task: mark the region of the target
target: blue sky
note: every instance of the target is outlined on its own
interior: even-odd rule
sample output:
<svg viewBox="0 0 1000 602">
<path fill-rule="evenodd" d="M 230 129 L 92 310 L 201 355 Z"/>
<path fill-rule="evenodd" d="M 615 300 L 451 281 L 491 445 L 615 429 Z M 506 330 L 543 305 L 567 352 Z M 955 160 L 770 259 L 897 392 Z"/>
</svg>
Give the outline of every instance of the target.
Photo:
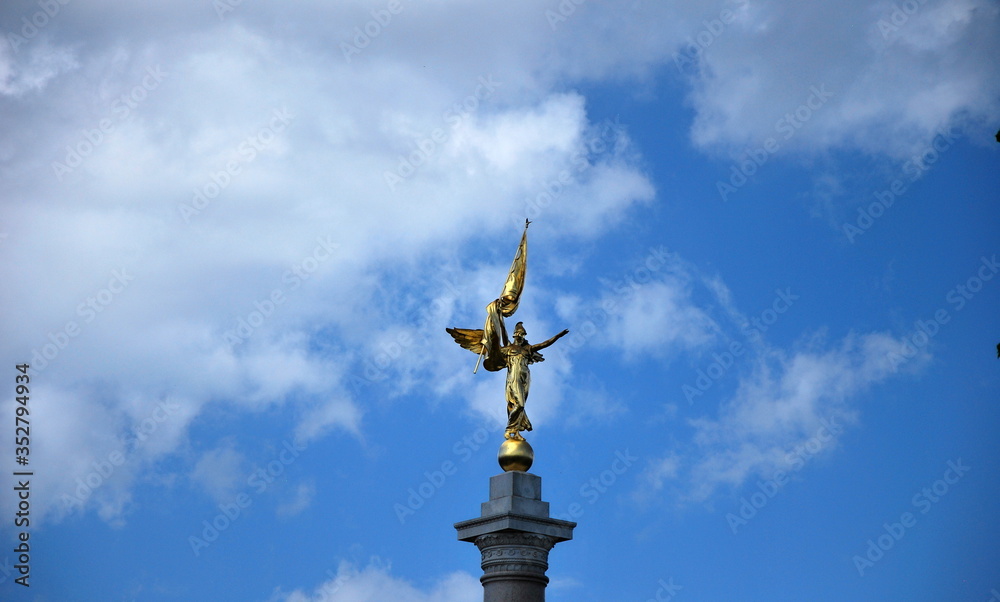
<svg viewBox="0 0 1000 602">
<path fill-rule="evenodd" d="M 506 275 L 526 217 L 530 217 L 528 282 L 517 313 L 533 343 L 569 328 L 533 370 L 529 437 L 553 516 L 578 521 L 575 537 L 551 552 L 549 600 L 1000 600 L 997 369 L 1000 237 L 996 229 L 1000 116 L 999 5 L 981 0 L 843 3 L 809 6 L 780 1 L 703 3 L 394 1 L 273 4 L 236 2 L 108 2 L 6 2 L 0 10 L 0 146 L 3 357 L 10 383 L 3 395 L 0 598 L 14 600 L 474 601 L 481 598 L 479 553 L 456 538 L 453 523 L 478 516 L 502 437 L 503 375 L 471 371 L 476 358 L 453 343 L 445 327 L 479 328 Z M 15 365 L 30 362 L 30 589 L 16 582 Z"/>
</svg>

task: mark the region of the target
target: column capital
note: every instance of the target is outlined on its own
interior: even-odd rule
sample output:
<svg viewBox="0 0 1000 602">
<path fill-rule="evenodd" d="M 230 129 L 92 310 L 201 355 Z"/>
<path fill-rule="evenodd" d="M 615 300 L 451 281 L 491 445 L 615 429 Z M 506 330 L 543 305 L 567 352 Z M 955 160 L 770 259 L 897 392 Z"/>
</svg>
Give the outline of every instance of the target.
<svg viewBox="0 0 1000 602">
<path fill-rule="evenodd" d="M 477 537 L 474 543 L 481 550 L 483 575 L 480 580 L 486 588 L 493 581 L 528 581 L 544 588 L 549 580 L 545 573 L 548 568 L 548 554 L 556 542 L 550 537 L 538 534 L 509 531 L 492 533 Z"/>
</svg>

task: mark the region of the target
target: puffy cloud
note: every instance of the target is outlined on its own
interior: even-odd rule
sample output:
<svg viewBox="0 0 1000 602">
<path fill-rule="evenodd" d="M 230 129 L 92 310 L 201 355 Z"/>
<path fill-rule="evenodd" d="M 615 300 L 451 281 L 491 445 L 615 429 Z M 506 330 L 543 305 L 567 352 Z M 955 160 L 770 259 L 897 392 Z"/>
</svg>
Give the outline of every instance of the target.
<svg viewBox="0 0 1000 602">
<path fill-rule="evenodd" d="M 361 569 L 347 562 L 341 562 L 335 575 L 329 572 L 331 578 L 311 591 L 296 590 L 290 593 L 278 591 L 270 598 L 270 602 L 376 602 L 389 599 L 411 602 L 456 602 L 482 600 L 482 586 L 477 579 L 466 573 L 456 572 L 443 577 L 427 590 L 422 590 L 405 580 L 392 576 L 390 566 L 376 559 L 367 566 Z"/>
<path fill-rule="evenodd" d="M 78 67 L 74 52 L 66 47 L 54 47 L 42 39 L 25 50 L 23 55 L 16 49 L 27 41 L 13 42 L 15 38 L 8 36 L 9 45 L 0 45 L 0 95 L 21 96 L 29 92 L 43 90 L 52 79 L 63 73 Z"/>
<path fill-rule="evenodd" d="M 800 469 L 805 461 L 834 447 L 843 428 L 858 419 L 858 399 L 873 386 L 892 377 L 918 371 L 930 360 L 929 352 L 908 342 L 908 337 L 897 337 L 887 333 L 849 333 L 839 342 L 830 346 L 821 332 L 787 350 L 768 342 L 760 333 L 751 329 L 742 359 L 732 358 L 739 379 L 735 393 L 720 405 L 715 416 L 687 420 L 693 432 L 689 441 L 672 446 L 646 466 L 635 494 L 636 501 L 647 502 L 667 487 L 682 501 L 701 501 L 710 497 L 720 486 L 736 488 L 752 477 L 771 477 L 776 470 Z M 638 326 L 612 342 L 627 351 L 656 349 L 662 357 L 666 351 L 684 349 L 697 355 L 719 339 L 726 339 L 729 328 L 742 329 L 749 322 L 721 277 L 707 274 L 671 253 L 660 276 L 667 281 L 631 287 L 622 316 L 634 310 Z M 694 297 L 706 292 L 711 299 L 697 306 Z M 667 415 L 676 416 L 676 406 L 669 406 Z M 705 394 L 700 390 L 689 402 Z M 779 298 L 787 296 L 787 291 L 778 291 Z M 618 328 L 628 327 L 626 319 Z M 794 295 L 785 302 L 794 303 Z"/>
<path fill-rule="evenodd" d="M 698 269 L 664 247 L 652 249 L 623 272 L 612 277 L 600 277 L 597 281 L 599 296 L 596 301 L 568 295 L 558 298 L 556 309 L 562 319 L 580 322 L 579 331 L 568 338 L 567 343 L 571 349 L 578 349 L 589 343 L 621 349 L 628 358 L 648 353 L 658 357 L 670 357 L 683 350 L 697 350 L 715 341 L 719 331 L 718 323 L 695 300 L 693 291 L 699 280 Z"/>
<path fill-rule="evenodd" d="M 827 347 L 819 337 L 805 348 L 787 352 L 767 346 L 753 359 L 752 369 L 741 378 L 735 395 L 720 406 L 717 416 L 690 420 L 694 433 L 690 445 L 682 455 L 675 449 L 648 467 L 638 494 L 643 499 L 670 484 L 674 485 L 683 500 L 704 501 L 721 486 L 736 488 L 752 477 L 770 478 L 777 470 L 799 470 L 812 458 L 833 448 L 844 428 L 858 420 L 858 398 L 873 386 L 899 373 L 901 364 L 907 371 L 918 369 L 931 357 L 926 351 L 908 348 L 904 340 L 884 333 L 850 334 L 833 347 Z M 678 466 L 678 457 L 684 457 L 683 466 Z"/>
<path fill-rule="evenodd" d="M 745 148 L 760 149 L 768 138 L 775 138 L 783 151 L 821 152 L 847 148 L 904 159 L 927 146 L 935 134 L 952 126 L 971 127 L 996 118 L 1000 88 L 1000 67 L 983 59 L 1000 51 L 1000 42 L 992 33 L 1000 20 L 1000 11 L 994 3 L 972 0 L 951 0 L 935 3 L 902 3 L 857 1 L 845 4 L 804 6 L 789 2 L 740 3 L 732 7 L 732 22 L 706 23 L 678 56 L 692 87 L 690 99 L 697 114 L 691 130 L 695 145 L 710 150 L 742 152 Z"/>
<path fill-rule="evenodd" d="M 622 129 L 602 131 L 590 121 L 580 94 L 541 87 L 526 93 L 523 77 L 530 56 L 518 50 L 516 64 L 487 69 L 445 51 L 433 70 L 416 69 L 420 54 L 397 54 L 413 28 L 453 23 L 454 13 L 411 7 L 361 55 L 346 62 L 329 32 L 306 26 L 301 37 L 288 38 L 264 12 L 245 6 L 225 15 L 189 14 L 159 3 L 140 9 L 106 3 L 94 14 L 64 9 L 42 34 L 2 57 L 5 93 L 0 121 L 10 145 L 0 149 L 4 209 L 15 227 L 4 241 L 4 277 L 32 285 L 0 292 L 6 311 L 1 319 L 10 339 L 2 356 L 11 362 L 30 360 L 38 378 L 52 384 L 73 414 L 105 417 L 92 423 L 93 436 L 65 438 L 42 456 L 53 491 L 72 490 L 77 474 L 126 441 L 127 463 L 115 473 L 121 489 L 105 487 L 86 503 L 101 501 L 108 517 L 125 512 L 129 489 L 155 459 L 183 449 L 188 428 L 211 402 L 252 411 L 287 403 L 300 420 L 293 434 L 305 442 L 337 430 L 362 437 L 363 397 L 352 379 L 402 330 L 425 339 L 430 322 L 396 324 L 397 310 L 374 300 L 409 295 L 405 279 L 393 280 L 400 263 L 423 257 L 410 272 L 418 283 L 433 273 L 435 258 L 491 242 L 529 208 L 525 203 L 555 181 L 564 189 L 541 208 L 552 221 L 566 216 L 565 236 L 597 236 L 630 205 L 651 199 L 652 190 Z M 292 10 L 283 19 L 334 24 L 333 39 L 347 40 L 369 11 L 316 5 L 330 20 Z M 167 395 L 177 407 L 149 438 L 136 445 L 131 432 Z M 428 359 L 409 350 L 395 365 L 402 393 L 420 377 Z M 192 480 L 205 483 L 234 456 L 219 452 L 190 467 Z M 486 54 L 517 48 L 497 32 L 474 45 Z M 559 390 L 554 373 L 536 380 L 539 390 Z M 440 296 L 427 290 L 408 302 L 431 303 Z M 39 518 L 59 507 L 37 502 Z M 391 188 L 385 174 L 403 174 Z M 121 8 L 112 18 L 99 10 Z"/>
<path fill-rule="evenodd" d="M 191 475 L 192 480 L 206 490 L 216 503 L 228 503 L 232 501 L 241 485 L 246 472 L 244 456 L 234 448 L 234 441 L 228 440 L 222 445 L 204 453 L 194 466 Z"/>
</svg>

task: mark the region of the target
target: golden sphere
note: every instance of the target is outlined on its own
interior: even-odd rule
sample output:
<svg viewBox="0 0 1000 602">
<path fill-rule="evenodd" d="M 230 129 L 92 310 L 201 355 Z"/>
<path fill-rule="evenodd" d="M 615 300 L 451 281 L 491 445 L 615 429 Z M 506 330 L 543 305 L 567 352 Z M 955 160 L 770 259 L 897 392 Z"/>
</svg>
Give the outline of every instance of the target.
<svg viewBox="0 0 1000 602">
<path fill-rule="evenodd" d="M 534 456 L 532 447 L 526 440 L 520 439 L 506 439 L 500 447 L 498 455 L 498 461 L 501 467 L 505 472 L 516 471 L 527 472 L 532 465 Z"/>
</svg>

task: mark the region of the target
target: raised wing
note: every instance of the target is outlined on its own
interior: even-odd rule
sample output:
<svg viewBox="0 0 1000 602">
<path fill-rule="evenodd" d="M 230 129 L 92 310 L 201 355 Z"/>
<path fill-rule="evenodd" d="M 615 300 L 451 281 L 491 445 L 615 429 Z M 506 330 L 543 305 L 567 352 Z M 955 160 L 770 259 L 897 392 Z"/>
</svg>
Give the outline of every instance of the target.
<svg viewBox="0 0 1000 602">
<path fill-rule="evenodd" d="M 478 355 L 482 353 L 483 349 L 482 340 L 483 342 L 483 329 L 478 329 L 445 328 L 446 330 L 460 346 L 473 352 Z"/>
<path fill-rule="evenodd" d="M 491 347 L 483 354 L 484 329 L 476 329 L 446 328 L 446 330 L 460 346 L 475 353 L 484 355 L 483 367 L 490 371 L 500 371 L 506 367 L 505 359 L 501 351 L 499 338 L 494 335 L 491 339 Z"/>
</svg>

